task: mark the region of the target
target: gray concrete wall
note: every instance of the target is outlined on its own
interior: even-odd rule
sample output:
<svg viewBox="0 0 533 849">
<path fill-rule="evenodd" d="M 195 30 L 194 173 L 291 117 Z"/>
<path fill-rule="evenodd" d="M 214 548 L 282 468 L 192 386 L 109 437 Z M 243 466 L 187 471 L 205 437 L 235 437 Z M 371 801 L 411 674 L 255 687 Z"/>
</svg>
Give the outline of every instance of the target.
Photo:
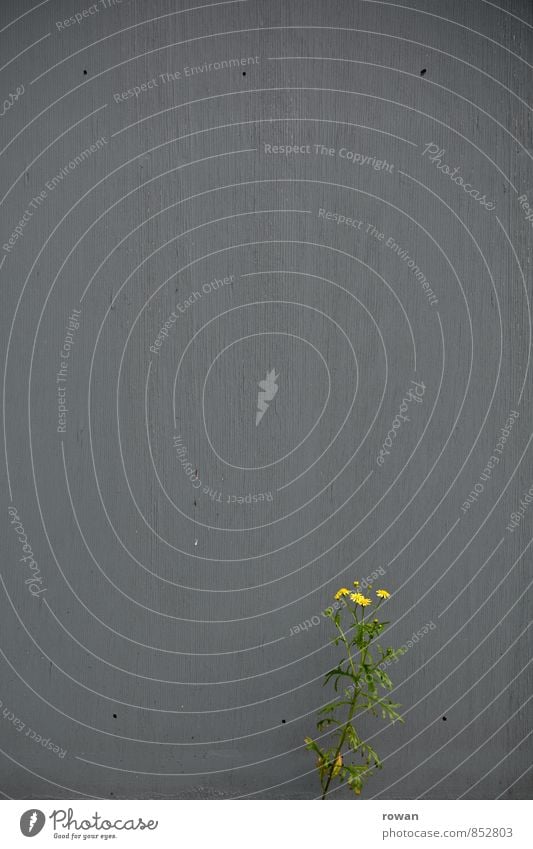
<svg viewBox="0 0 533 849">
<path fill-rule="evenodd" d="M 533 195 L 531 136 L 532 9 L 529 1 L 361 2 L 346 0 L 246 0 L 206 4 L 160 0 L 95 4 L 2 0 L 1 235 L 3 410 L 2 486 L 0 791 L 12 798 L 315 798 L 319 786 L 302 739 L 315 733 L 316 710 L 330 697 L 321 680 L 338 656 L 322 612 L 339 586 L 378 571 L 380 584 L 389 590 L 387 644 L 409 648 L 390 672 L 406 723 L 394 727 L 365 715 L 358 726 L 383 757 L 385 768 L 366 785 L 366 798 L 524 798 L 529 796 L 527 606 L 531 557 L 531 238 Z"/>
</svg>

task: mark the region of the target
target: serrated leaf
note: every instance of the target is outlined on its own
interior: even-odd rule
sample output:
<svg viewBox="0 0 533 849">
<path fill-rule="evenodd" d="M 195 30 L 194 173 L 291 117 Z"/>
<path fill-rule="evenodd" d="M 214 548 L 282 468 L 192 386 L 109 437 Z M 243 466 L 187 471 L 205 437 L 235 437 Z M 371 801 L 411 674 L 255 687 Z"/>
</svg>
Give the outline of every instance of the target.
<svg viewBox="0 0 533 849">
<path fill-rule="evenodd" d="M 350 745 L 353 750 L 355 751 L 360 747 L 361 741 L 352 725 L 348 725 L 346 731 L 346 735 Z"/>
<path fill-rule="evenodd" d="M 330 703 L 319 709 L 318 713 L 320 714 L 333 712 L 337 707 L 337 703 L 333 702 L 334 703 Z"/>
<path fill-rule="evenodd" d="M 318 721 L 316 724 L 318 730 L 320 731 L 329 726 L 333 724 L 339 726 L 341 723 L 333 718 L 327 717 Z"/>
</svg>

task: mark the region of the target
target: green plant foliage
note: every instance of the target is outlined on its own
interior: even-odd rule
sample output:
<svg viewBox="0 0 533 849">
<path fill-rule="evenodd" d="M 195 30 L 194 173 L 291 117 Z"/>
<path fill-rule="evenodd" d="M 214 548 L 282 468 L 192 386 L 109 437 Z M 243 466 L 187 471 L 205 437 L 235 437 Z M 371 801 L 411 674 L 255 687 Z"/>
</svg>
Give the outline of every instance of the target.
<svg viewBox="0 0 533 849">
<path fill-rule="evenodd" d="M 332 685 L 337 697 L 318 711 L 317 728 L 331 744 L 324 748 L 309 736 L 305 738 L 306 748 L 316 756 L 315 763 L 322 790 L 321 798 L 325 799 L 333 781 L 347 784 L 356 795 L 360 795 L 364 785 L 375 769 L 382 769 L 382 762 L 372 746 L 362 740 L 353 724 L 357 714 L 367 710 L 371 715 L 393 721 L 404 721 L 396 710 L 401 706 L 385 696 L 384 691 L 392 690 L 392 681 L 382 667 L 403 654 L 403 650 L 395 650 L 390 647 L 384 648 L 376 641 L 389 622 L 379 620 L 376 614 L 381 604 L 391 596 L 386 590 L 376 590 L 375 598 L 369 598 L 358 591 L 359 582 L 354 581 L 355 590 L 341 589 L 335 595 L 336 605 L 327 609 L 325 613 L 332 621 L 338 633 L 332 641 L 335 646 L 344 645 L 345 657 L 325 675 L 324 686 Z"/>
</svg>

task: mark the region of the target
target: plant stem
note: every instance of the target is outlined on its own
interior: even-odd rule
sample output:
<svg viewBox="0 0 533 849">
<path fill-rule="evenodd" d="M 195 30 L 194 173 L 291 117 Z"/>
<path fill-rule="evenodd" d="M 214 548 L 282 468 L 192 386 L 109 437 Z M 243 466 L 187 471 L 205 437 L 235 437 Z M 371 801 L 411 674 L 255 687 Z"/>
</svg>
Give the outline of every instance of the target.
<svg viewBox="0 0 533 849">
<path fill-rule="evenodd" d="M 341 751 L 347 732 L 348 727 L 355 713 L 358 695 L 356 684 L 354 680 L 354 688 L 348 718 L 338 744 L 332 763 L 330 767 L 326 784 L 323 789 L 322 800 L 325 800 L 327 792 L 333 777 L 333 773 L 335 769 L 337 759 Z M 350 665 L 355 680 L 357 676 L 353 659 L 348 641 L 339 623 L 337 627 L 341 635 L 346 648 Z"/>
<path fill-rule="evenodd" d="M 322 794 L 322 800 L 325 800 L 328 789 L 333 777 L 333 773 L 335 768 L 337 759 L 341 751 L 347 732 L 348 727 L 355 713 L 358 694 L 356 688 L 353 695 L 348 718 L 338 744 L 333 760 L 333 762 L 330 767 L 327 781 Z"/>
<path fill-rule="evenodd" d="M 357 700 L 359 694 L 354 681 L 354 688 L 353 695 L 350 706 L 349 714 L 339 741 L 332 763 L 330 767 L 326 784 L 323 790 L 321 799 L 325 800 L 330 785 L 333 777 L 333 773 L 336 766 L 336 762 L 346 738 L 347 732 L 356 710 Z M 353 659 L 348 641 L 339 623 L 337 626 L 347 650 L 348 658 L 354 678 L 357 678 Z M 364 666 L 368 651 L 368 643 L 364 643 L 364 647 L 361 653 L 361 658 L 360 665 Z M 360 624 L 364 622 L 364 609 L 362 607 Z M 357 611 L 355 611 L 355 618 L 359 625 L 359 621 L 357 615 Z"/>
</svg>

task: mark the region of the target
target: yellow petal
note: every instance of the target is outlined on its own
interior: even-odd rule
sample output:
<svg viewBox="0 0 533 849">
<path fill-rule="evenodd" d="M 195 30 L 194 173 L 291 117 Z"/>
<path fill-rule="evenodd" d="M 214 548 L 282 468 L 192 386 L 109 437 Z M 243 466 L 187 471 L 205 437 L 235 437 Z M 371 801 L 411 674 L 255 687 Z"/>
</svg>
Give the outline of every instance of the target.
<svg viewBox="0 0 533 849">
<path fill-rule="evenodd" d="M 334 766 L 332 774 L 334 778 L 339 772 L 343 764 L 343 762 L 342 755 L 339 753 L 335 761 L 335 765 Z"/>
</svg>

